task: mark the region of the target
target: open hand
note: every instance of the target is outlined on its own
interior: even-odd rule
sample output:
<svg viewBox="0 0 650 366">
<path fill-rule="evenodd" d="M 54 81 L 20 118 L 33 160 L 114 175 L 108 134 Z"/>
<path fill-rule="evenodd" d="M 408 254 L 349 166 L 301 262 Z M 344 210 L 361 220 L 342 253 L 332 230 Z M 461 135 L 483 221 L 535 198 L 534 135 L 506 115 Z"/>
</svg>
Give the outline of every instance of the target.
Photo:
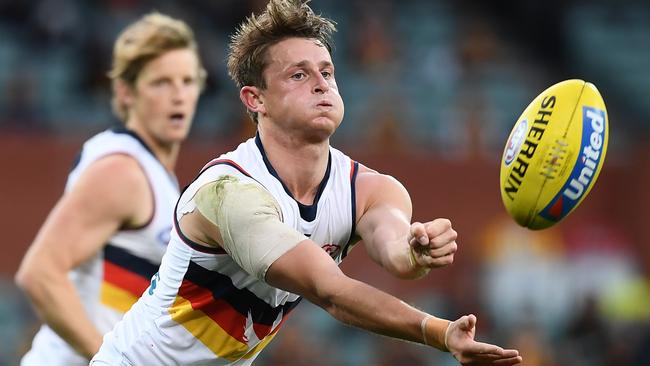
<svg viewBox="0 0 650 366">
<path fill-rule="evenodd" d="M 473 315 L 467 315 L 451 323 L 445 334 L 445 342 L 448 349 L 455 359 L 459 361 L 461 365 L 472 366 L 479 366 L 514 365 L 522 362 L 522 358 L 517 350 L 508 349 L 504 349 L 498 346 L 486 343 L 478 342 L 474 341 L 475 333 L 476 317 Z"/>
</svg>

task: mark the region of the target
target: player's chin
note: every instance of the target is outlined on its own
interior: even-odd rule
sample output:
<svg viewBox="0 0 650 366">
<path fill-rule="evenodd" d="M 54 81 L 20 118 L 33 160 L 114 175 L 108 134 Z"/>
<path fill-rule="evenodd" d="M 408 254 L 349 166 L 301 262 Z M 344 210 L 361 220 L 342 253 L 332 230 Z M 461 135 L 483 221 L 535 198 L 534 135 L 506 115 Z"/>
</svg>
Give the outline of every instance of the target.
<svg viewBox="0 0 650 366">
<path fill-rule="evenodd" d="M 311 119 L 314 126 L 319 127 L 331 129 L 333 133 L 340 124 L 342 120 L 342 114 L 337 111 L 332 110 L 332 111 L 323 112 L 315 114 Z"/>
<path fill-rule="evenodd" d="M 166 138 L 167 142 L 170 143 L 180 143 L 187 139 L 190 130 L 188 125 L 187 127 L 175 129 L 171 131 L 168 131 Z"/>
<path fill-rule="evenodd" d="M 336 129 L 336 125 L 332 123 L 329 123 L 321 121 L 311 121 L 313 122 L 308 129 L 303 129 L 303 135 L 306 141 L 310 143 L 320 143 L 330 140 L 328 139 L 332 136 Z"/>
<path fill-rule="evenodd" d="M 180 125 L 176 126 L 172 129 L 172 134 L 173 132 L 176 136 L 186 138 L 189 133 L 191 129 L 192 124 L 192 120 L 189 120 L 184 123 Z"/>
<path fill-rule="evenodd" d="M 321 135 L 325 138 L 329 137 L 335 132 L 341 122 L 324 116 L 320 116 L 313 119 L 311 123 L 310 130 L 312 130 L 315 135 Z"/>
</svg>

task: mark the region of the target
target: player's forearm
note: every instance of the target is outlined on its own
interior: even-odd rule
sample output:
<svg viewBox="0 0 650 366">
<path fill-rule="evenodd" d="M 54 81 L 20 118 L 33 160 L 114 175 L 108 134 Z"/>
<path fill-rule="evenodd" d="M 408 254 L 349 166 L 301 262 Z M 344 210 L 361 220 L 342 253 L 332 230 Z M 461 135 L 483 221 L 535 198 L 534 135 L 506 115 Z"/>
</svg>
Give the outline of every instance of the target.
<svg viewBox="0 0 650 366">
<path fill-rule="evenodd" d="M 425 343 L 422 327 L 422 322 L 428 315 L 396 298 L 364 283 L 348 278 L 335 285 L 337 289 L 328 299 L 328 303 L 324 308 L 334 317 L 344 323 L 383 335 L 419 343 Z M 427 344 L 442 350 L 447 349 L 444 345 L 444 334 L 449 321 L 435 317 L 428 320 L 425 328 L 427 332 Z"/>
<path fill-rule="evenodd" d="M 66 275 L 49 273 L 38 273 L 23 270 L 17 274 L 16 281 L 29 297 L 39 317 L 62 338 L 84 357 L 90 358 L 97 352 L 102 341 L 102 336 L 86 315 L 85 310 L 74 287 Z"/>
</svg>

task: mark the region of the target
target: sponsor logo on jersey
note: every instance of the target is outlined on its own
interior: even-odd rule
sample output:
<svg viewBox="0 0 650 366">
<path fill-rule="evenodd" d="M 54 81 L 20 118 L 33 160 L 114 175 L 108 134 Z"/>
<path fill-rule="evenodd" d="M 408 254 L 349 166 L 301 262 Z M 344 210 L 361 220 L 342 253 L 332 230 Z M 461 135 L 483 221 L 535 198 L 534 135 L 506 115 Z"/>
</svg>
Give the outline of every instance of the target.
<svg viewBox="0 0 650 366">
<path fill-rule="evenodd" d="M 332 258 L 336 258 L 339 254 L 341 250 L 341 249 L 340 245 L 334 244 L 326 244 L 322 246 L 322 249 L 328 253 Z"/>
</svg>

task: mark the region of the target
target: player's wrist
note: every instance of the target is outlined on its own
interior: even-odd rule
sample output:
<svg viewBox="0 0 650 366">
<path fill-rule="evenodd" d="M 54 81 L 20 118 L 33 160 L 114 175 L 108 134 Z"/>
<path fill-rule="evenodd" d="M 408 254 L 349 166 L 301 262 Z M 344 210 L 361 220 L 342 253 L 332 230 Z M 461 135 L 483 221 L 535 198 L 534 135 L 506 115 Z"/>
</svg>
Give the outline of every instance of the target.
<svg viewBox="0 0 650 366">
<path fill-rule="evenodd" d="M 425 275 L 429 272 L 431 268 L 427 266 L 421 265 L 417 260 L 416 254 L 414 249 L 410 244 L 408 247 L 408 251 L 407 255 L 410 269 L 416 272 L 418 277 L 424 276 Z"/>
<path fill-rule="evenodd" d="M 436 348 L 444 352 L 449 352 L 448 341 L 449 333 L 451 322 L 445 319 L 437 318 L 431 315 L 428 315 L 421 320 L 421 329 L 423 341 L 423 344 Z"/>
<path fill-rule="evenodd" d="M 96 332 L 95 335 L 86 339 L 85 344 L 81 345 L 82 349 L 80 353 L 89 360 L 98 352 L 103 342 L 103 337 L 100 333 Z"/>
</svg>

